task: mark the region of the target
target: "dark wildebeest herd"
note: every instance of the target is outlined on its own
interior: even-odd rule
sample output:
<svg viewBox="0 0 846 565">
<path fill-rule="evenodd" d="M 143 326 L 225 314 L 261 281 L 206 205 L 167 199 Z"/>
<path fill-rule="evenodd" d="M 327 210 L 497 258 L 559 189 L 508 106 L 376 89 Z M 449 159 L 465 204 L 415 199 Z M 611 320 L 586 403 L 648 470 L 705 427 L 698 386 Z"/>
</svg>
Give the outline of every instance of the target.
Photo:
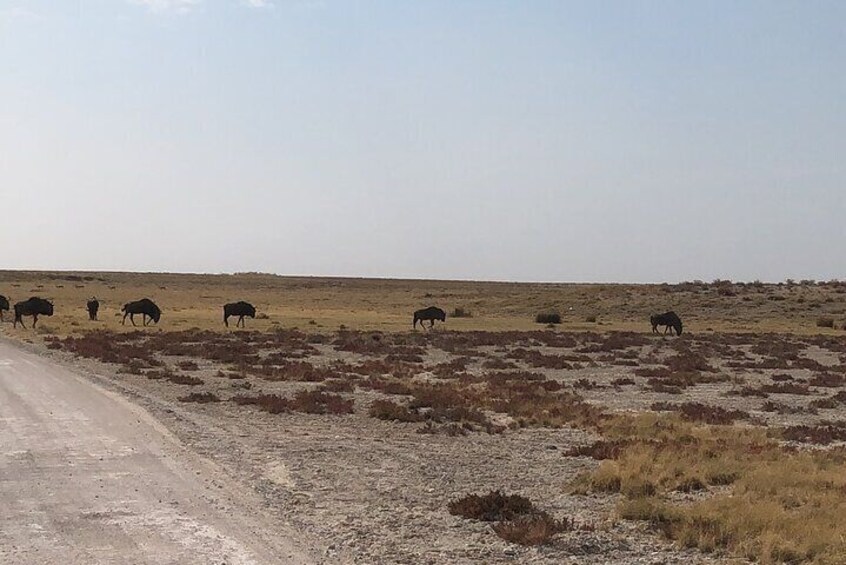
<svg viewBox="0 0 846 565">
<path fill-rule="evenodd" d="M 22 316 L 32 316 L 33 321 L 32 327 L 36 326 L 39 315 L 53 316 L 53 303 L 38 297 L 32 297 L 14 305 L 14 328 L 19 323 L 24 327 Z M 146 327 L 148 318 L 157 325 L 161 317 L 161 309 L 149 298 L 142 299 L 124 304 L 121 310 L 124 314 L 120 324 L 125 325 L 126 317 L 135 327 L 134 315 L 142 314 L 142 325 Z M 223 308 L 223 321 L 225 326 L 229 327 L 228 318 L 238 316 L 236 327 L 245 327 L 244 317 L 256 318 L 256 308 L 248 302 L 239 301 L 225 304 Z M 673 310 L 665 313 L 650 316 L 650 321 L 653 333 L 658 333 L 658 326 L 664 326 L 664 335 L 672 331 L 678 336 L 682 335 L 683 326 L 680 318 Z M 425 329 L 425 321 L 430 322 L 429 329 L 433 329 L 436 321 L 446 322 L 446 312 L 438 307 L 430 306 L 413 312 L 413 328 L 416 329 L 418 323 Z M 90 321 L 97 321 L 100 303 L 95 296 L 87 301 L 86 306 Z M 7 297 L 0 295 L 0 321 L 3 321 L 3 313 L 11 308 Z"/>
</svg>

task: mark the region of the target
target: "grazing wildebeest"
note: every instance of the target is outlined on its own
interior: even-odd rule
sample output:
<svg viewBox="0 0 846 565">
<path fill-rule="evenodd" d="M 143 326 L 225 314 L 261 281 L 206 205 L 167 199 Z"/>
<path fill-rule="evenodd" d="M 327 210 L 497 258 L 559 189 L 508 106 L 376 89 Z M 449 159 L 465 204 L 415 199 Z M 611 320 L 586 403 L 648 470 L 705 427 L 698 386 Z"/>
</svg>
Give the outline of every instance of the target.
<svg viewBox="0 0 846 565">
<path fill-rule="evenodd" d="M 25 328 L 22 318 L 24 316 L 33 316 L 33 329 L 36 325 L 37 321 L 39 315 L 52 316 L 54 311 L 52 303 L 44 299 L 37 297 L 32 297 L 25 301 L 19 302 L 14 305 L 14 315 L 15 315 L 13 327 L 16 327 L 18 323 Z"/>
<path fill-rule="evenodd" d="M 134 314 L 142 314 L 142 325 L 147 326 L 147 317 L 153 320 L 154 323 L 158 323 L 161 315 L 161 311 L 157 305 L 148 298 L 143 299 L 125 304 L 122 308 L 124 314 L 121 325 L 125 325 L 125 320 L 128 315 L 133 326 L 135 326 L 134 319 Z"/>
<path fill-rule="evenodd" d="M 236 323 L 236 327 L 240 326 L 245 327 L 244 317 L 248 316 L 255 319 L 256 311 L 254 306 L 244 301 L 240 301 L 234 303 L 224 304 L 224 323 L 227 328 L 228 326 L 228 317 L 233 316 L 239 316 L 238 320 Z"/>
<path fill-rule="evenodd" d="M 5 296 L 1 295 L 0 296 L 0 321 L 3 321 L 3 312 L 4 310 L 8 311 L 10 309 L 10 305 L 8 300 Z"/>
<path fill-rule="evenodd" d="M 413 327 L 416 328 L 418 321 L 421 323 L 421 327 L 425 327 L 423 322 L 427 320 L 430 321 L 430 328 L 434 327 L 435 320 L 439 320 L 443 322 L 446 320 L 446 315 L 445 311 L 434 306 L 415 311 L 413 315 Z"/>
<path fill-rule="evenodd" d="M 682 322 L 678 315 L 675 312 L 671 311 L 665 313 L 651 316 L 650 320 L 653 333 L 658 333 L 657 326 L 665 326 L 664 334 L 666 334 L 671 328 L 675 330 L 676 335 L 682 335 Z"/>
<path fill-rule="evenodd" d="M 99 301 L 95 298 L 97 297 L 93 297 L 88 300 L 86 304 L 89 315 L 89 319 L 94 322 L 97 318 L 99 307 Z"/>
</svg>

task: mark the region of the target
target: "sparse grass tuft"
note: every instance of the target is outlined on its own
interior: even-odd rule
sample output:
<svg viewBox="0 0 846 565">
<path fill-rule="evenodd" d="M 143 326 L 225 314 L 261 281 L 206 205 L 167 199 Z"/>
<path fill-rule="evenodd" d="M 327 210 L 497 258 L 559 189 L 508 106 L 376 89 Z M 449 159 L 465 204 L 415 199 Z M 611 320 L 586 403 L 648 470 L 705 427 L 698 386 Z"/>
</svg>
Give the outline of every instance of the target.
<svg viewBox="0 0 846 565">
<path fill-rule="evenodd" d="M 215 394 L 210 392 L 197 393 L 195 392 L 188 395 L 177 398 L 181 402 L 207 403 L 220 402 L 220 398 Z"/>
</svg>

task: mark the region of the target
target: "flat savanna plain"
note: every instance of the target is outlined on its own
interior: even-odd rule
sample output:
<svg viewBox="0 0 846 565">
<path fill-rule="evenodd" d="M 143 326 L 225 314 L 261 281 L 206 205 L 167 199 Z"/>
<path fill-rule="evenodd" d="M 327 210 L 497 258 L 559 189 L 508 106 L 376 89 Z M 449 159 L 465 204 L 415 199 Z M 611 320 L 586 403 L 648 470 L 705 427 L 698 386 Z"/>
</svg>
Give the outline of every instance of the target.
<svg viewBox="0 0 846 565">
<path fill-rule="evenodd" d="M 4 326 L 1 331 L 89 374 L 148 407 L 185 442 L 261 493 L 281 524 L 292 524 L 326 562 L 396 563 L 721 562 L 729 558 L 779 562 L 839 563 L 846 559 L 846 472 L 846 332 L 846 284 L 794 284 L 562 285 L 274 277 L 267 275 L 203 275 L 0 272 L 0 292 L 16 302 L 34 294 L 55 300 L 56 316 L 41 319 L 38 332 Z M 147 295 L 164 310 L 160 326 L 137 328 L 119 325 L 119 305 Z M 471 313 L 430 331 L 410 331 L 412 310 L 432 304 Z M 221 304 L 242 299 L 256 304 L 260 316 L 244 330 L 223 329 Z M 678 339 L 650 334 L 648 314 L 673 309 L 684 318 L 686 333 Z M 104 303 L 99 322 L 87 321 L 84 299 L 95 295 Z M 553 329 L 533 322 L 536 313 L 559 311 L 563 323 Z"/>
</svg>

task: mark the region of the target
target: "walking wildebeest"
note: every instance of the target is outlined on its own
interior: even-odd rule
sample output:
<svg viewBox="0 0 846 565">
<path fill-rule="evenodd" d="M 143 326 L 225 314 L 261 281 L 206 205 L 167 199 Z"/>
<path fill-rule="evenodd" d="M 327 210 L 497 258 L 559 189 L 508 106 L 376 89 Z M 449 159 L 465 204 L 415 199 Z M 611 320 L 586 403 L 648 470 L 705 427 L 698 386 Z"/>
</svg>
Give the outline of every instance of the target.
<svg viewBox="0 0 846 565">
<path fill-rule="evenodd" d="M 89 320 L 93 321 L 97 320 L 97 316 L 99 308 L 99 301 L 95 298 L 97 297 L 93 297 L 88 300 L 86 304 L 89 315 Z"/>
<path fill-rule="evenodd" d="M 671 311 L 663 314 L 654 315 L 650 317 L 653 333 L 658 333 L 657 326 L 665 326 L 664 334 L 666 334 L 671 328 L 675 330 L 676 335 L 682 335 L 682 322 L 678 315 L 675 312 Z"/>
<path fill-rule="evenodd" d="M 240 326 L 245 327 L 244 317 L 248 316 L 255 319 L 256 311 L 254 306 L 244 301 L 240 301 L 234 303 L 224 304 L 224 323 L 226 327 L 229 327 L 228 322 L 228 317 L 233 316 L 239 316 L 238 320 L 236 323 L 236 327 Z"/>
<path fill-rule="evenodd" d="M 434 306 L 429 307 L 415 311 L 413 315 L 413 327 L 416 328 L 418 321 L 421 323 L 421 327 L 425 328 L 424 323 L 426 320 L 430 321 L 430 328 L 434 327 L 435 320 L 439 320 L 445 323 L 446 317 L 445 311 Z"/>
<path fill-rule="evenodd" d="M 0 295 L 0 321 L 3 321 L 3 312 L 4 310 L 8 311 L 10 309 L 10 305 L 8 300 L 6 296 Z"/>
<path fill-rule="evenodd" d="M 33 323 L 32 327 L 35 328 L 37 321 L 39 315 L 52 316 L 54 311 L 52 303 L 44 299 L 37 297 L 32 297 L 25 301 L 19 302 L 14 305 L 14 315 L 15 315 L 13 327 L 16 327 L 18 323 L 25 328 L 22 318 L 24 316 L 33 316 Z"/>
<path fill-rule="evenodd" d="M 124 315 L 121 323 L 125 326 L 125 320 L 128 315 L 133 326 L 135 326 L 134 317 L 135 314 L 142 314 L 142 325 L 147 326 L 147 317 L 153 320 L 154 323 L 158 323 L 161 315 L 161 311 L 157 305 L 148 298 L 143 299 L 125 304 L 122 308 Z"/>
</svg>

